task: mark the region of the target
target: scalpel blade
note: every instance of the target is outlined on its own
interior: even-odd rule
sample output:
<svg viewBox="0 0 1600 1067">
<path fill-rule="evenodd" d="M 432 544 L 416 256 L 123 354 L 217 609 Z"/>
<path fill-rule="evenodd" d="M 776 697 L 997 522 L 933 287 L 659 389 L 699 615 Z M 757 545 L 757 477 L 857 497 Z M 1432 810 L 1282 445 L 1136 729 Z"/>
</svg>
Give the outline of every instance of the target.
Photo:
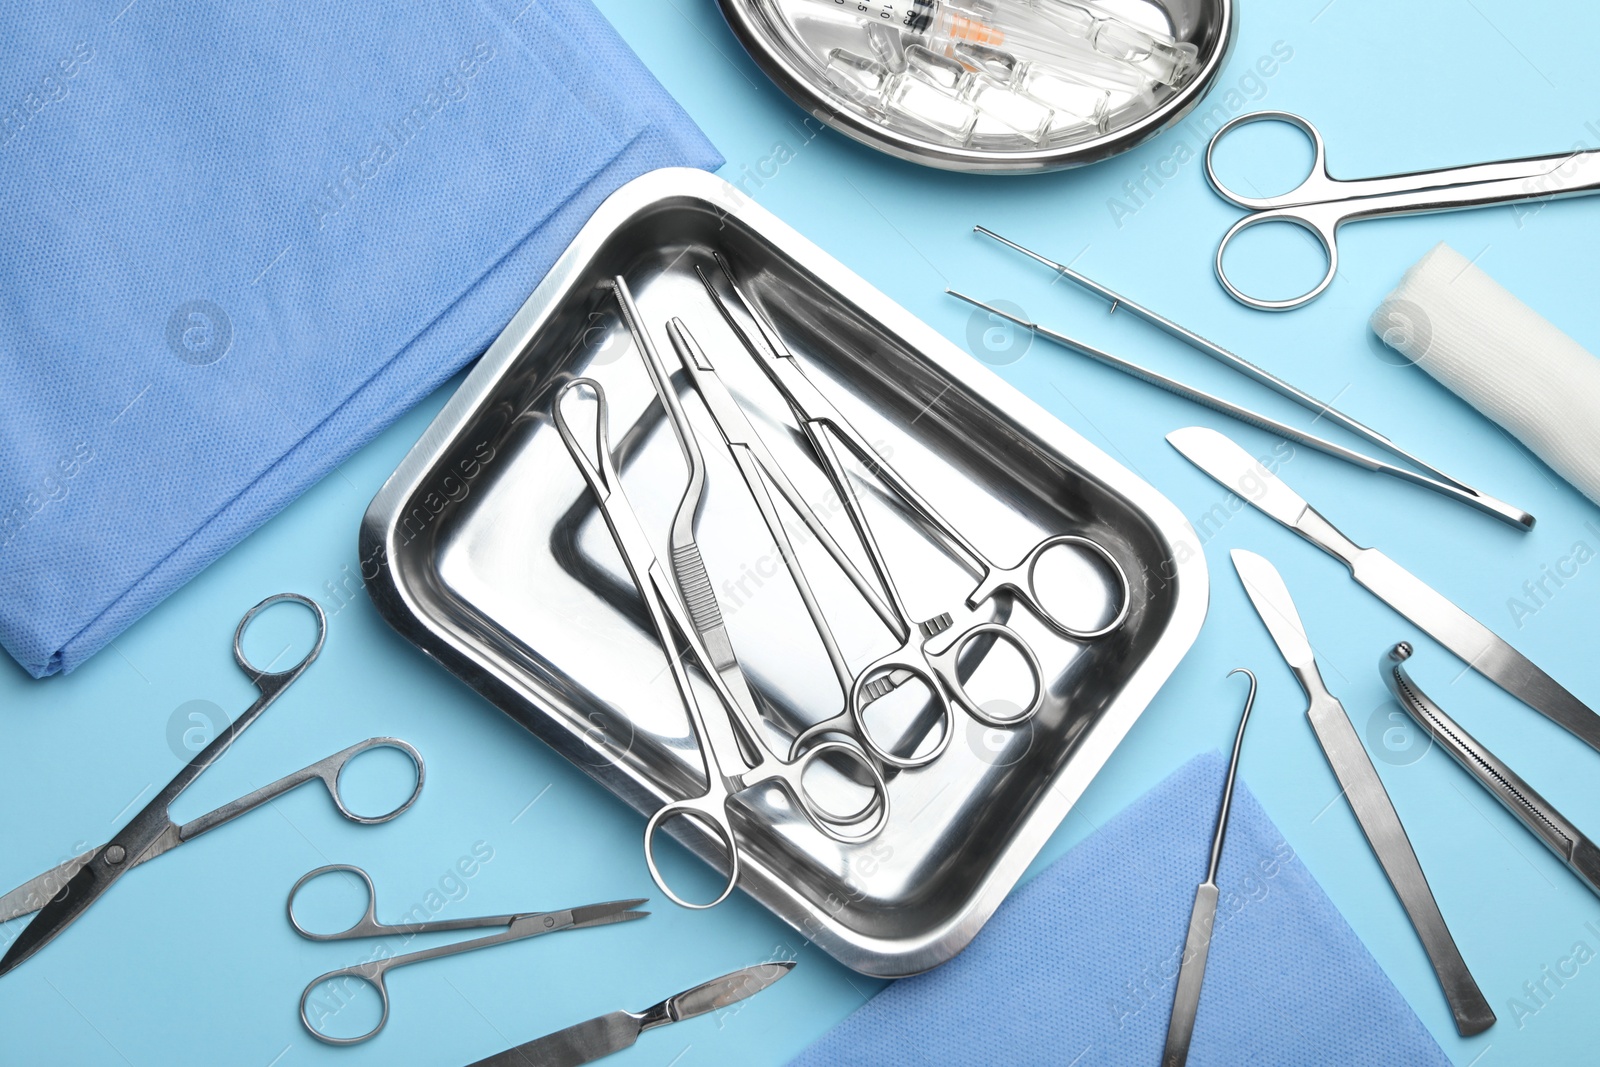
<svg viewBox="0 0 1600 1067">
<path fill-rule="evenodd" d="M 562 1030 L 475 1062 L 469 1067 L 577 1067 L 630 1047 L 636 1042 L 640 1032 L 640 1019 L 631 1013 L 620 1010 L 573 1025 Z"/>
</svg>

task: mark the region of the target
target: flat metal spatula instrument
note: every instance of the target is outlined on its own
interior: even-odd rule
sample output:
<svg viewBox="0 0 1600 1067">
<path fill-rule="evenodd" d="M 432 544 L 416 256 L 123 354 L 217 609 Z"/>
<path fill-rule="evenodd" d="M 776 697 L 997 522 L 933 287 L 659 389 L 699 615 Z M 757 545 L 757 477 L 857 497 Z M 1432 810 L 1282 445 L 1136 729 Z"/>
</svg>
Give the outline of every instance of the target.
<svg viewBox="0 0 1600 1067">
<path fill-rule="evenodd" d="M 1345 564 L 1357 582 L 1421 628 L 1483 676 L 1600 752 L 1600 716 L 1489 628 L 1380 551 L 1357 545 L 1240 446 L 1218 431 L 1195 426 L 1169 432 L 1167 441 L 1200 469 L 1258 509 Z"/>
<path fill-rule="evenodd" d="M 1459 1033 L 1465 1037 L 1483 1032 L 1497 1019 L 1467 967 L 1439 909 L 1401 821 L 1346 711 L 1324 684 L 1298 612 L 1277 569 L 1262 556 L 1236 548 L 1231 556 L 1247 595 L 1308 698 L 1307 715 L 1319 743 L 1362 830 L 1417 933 L 1444 992 Z"/>
</svg>

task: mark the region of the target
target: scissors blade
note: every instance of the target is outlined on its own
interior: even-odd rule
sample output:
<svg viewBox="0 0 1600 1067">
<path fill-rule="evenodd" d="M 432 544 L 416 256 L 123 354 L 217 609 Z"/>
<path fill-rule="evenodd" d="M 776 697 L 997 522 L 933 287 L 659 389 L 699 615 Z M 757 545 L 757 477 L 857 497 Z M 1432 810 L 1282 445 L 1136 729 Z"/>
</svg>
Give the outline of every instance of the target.
<svg viewBox="0 0 1600 1067">
<path fill-rule="evenodd" d="M 106 878 L 93 863 L 86 863 L 69 881 L 59 894 L 42 907 L 34 920 L 30 922 L 0 961 L 0 976 L 8 973 L 48 944 L 83 913 L 115 880 L 115 872 Z"/>
<path fill-rule="evenodd" d="M 631 921 L 646 917 L 651 913 L 631 910 L 648 901 L 646 897 L 635 899 L 594 904 L 556 911 L 519 914 L 511 918 L 510 929 L 516 936 L 535 936 L 540 933 L 549 933 L 607 925 L 614 923 Z"/>
<path fill-rule="evenodd" d="M 33 878 L 0 898 L 0 923 L 4 923 L 39 910 L 65 887 L 70 881 L 105 845 L 82 853 Z M 128 867 L 137 866 L 169 851 L 186 841 L 178 827 L 170 826 L 139 858 L 123 863 Z"/>
<path fill-rule="evenodd" d="M 177 828 L 167 815 L 168 800 L 164 792 L 143 809 L 103 847 L 91 855 L 57 895 L 43 906 L 0 961 L 0 976 L 8 973 L 57 937 L 126 872 L 145 860 L 180 843 Z"/>
<path fill-rule="evenodd" d="M 76 874 L 100 850 L 96 848 L 86 851 L 33 878 L 0 897 L 0 924 L 38 911 L 64 888 Z"/>
<path fill-rule="evenodd" d="M 633 920 L 645 917 L 651 913 L 633 910 L 647 902 L 648 897 L 627 900 L 593 904 L 570 909 L 570 920 L 572 928 L 583 928 Z"/>
</svg>

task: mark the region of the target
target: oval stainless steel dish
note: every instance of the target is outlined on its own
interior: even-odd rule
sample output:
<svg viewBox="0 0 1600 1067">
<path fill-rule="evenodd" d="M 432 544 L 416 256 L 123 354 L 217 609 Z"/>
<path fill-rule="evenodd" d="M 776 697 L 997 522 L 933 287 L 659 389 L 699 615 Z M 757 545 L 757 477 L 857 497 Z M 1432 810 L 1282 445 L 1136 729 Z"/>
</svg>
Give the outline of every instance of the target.
<svg viewBox="0 0 1600 1067">
<path fill-rule="evenodd" d="M 1070 168 L 1096 162 L 1131 149 L 1184 117 L 1209 90 L 1228 55 L 1235 33 L 1235 0 L 1084 0 L 1099 13 L 1108 13 L 1119 25 L 1172 39 L 1192 57 L 1192 65 L 1178 88 L 1163 84 L 1106 114 L 1091 130 L 1047 124 L 1034 143 L 1014 147 L 969 136 L 965 144 L 932 132 L 927 135 L 888 123 L 876 102 L 833 77 L 829 33 L 808 28 L 825 15 L 837 20 L 858 16 L 831 13 L 869 9 L 893 18 L 873 26 L 895 27 L 914 18 L 899 9 L 929 9 L 946 2 L 977 10 L 993 0 L 888 0 L 832 5 L 819 0 L 718 0 L 733 32 L 767 75 L 806 112 L 852 138 L 898 158 L 943 169 L 973 172 L 1024 173 Z M 1076 10 L 1083 9 L 1068 0 L 1041 0 Z"/>
</svg>

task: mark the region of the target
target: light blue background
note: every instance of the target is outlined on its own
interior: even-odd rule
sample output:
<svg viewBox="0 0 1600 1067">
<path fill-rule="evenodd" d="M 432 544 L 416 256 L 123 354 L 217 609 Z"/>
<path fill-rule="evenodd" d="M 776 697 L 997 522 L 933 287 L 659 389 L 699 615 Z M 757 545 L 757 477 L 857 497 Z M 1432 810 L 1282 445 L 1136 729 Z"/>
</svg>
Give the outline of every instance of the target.
<svg viewBox="0 0 1600 1067">
<path fill-rule="evenodd" d="M 356 569 L 355 528 L 369 499 L 445 399 L 436 395 L 70 677 L 31 682 L 9 661 L 0 668 L 0 881 L 9 886 L 105 836 L 178 767 L 167 724 L 186 701 L 207 699 L 236 714 L 252 695 L 227 654 L 227 638 L 243 608 L 279 589 L 317 594 L 332 615 L 324 657 L 181 802 L 188 817 L 360 738 L 386 733 L 412 740 L 429 760 L 429 783 L 416 809 L 387 827 L 353 827 L 308 788 L 126 878 L 67 934 L 0 985 L 0 1062 L 459 1064 L 614 1007 L 640 1008 L 691 983 L 773 954 L 799 953 L 796 973 L 737 1012 L 652 1033 L 615 1064 L 781 1064 L 874 992 L 744 898 L 699 915 L 660 904 L 645 923 L 550 938 L 396 972 L 389 1030 L 357 1050 L 326 1049 L 302 1033 L 293 1006 L 309 977 L 361 958 L 366 945 L 316 945 L 294 936 L 282 917 L 284 893 L 297 876 L 326 861 L 363 864 L 378 882 L 381 917 L 409 910 L 480 840 L 495 849 L 450 916 L 555 906 L 653 893 L 638 852 L 639 819 L 388 630 L 362 595 L 342 602 L 327 591 Z M 1461 402 L 1373 340 L 1365 318 L 1411 262 L 1444 239 L 1592 351 L 1600 351 L 1595 295 L 1600 209 L 1585 200 L 1367 223 L 1345 231 L 1341 278 L 1312 308 L 1277 317 L 1233 305 L 1209 274 L 1213 243 L 1237 213 L 1208 192 L 1196 158 L 1117 225 L 1107 201 L 1199 137 L 1178 131 L 1089 170 L 1017 180 L 950 175 L 895 162 L 828 132 L 813 136 L 738 47 L 709 0 L 600 0 L 608 16 L 731 161 L 723 172 L 816 243 L 962 345 L 972 320 L 943 287 L 1014 300 L 1040 319 L 1304 425 L 1306 416 L 974 236 L 975 221 L 1025 240 L 1290 378 L 1470 481 L 1539 515 L 1527 536 L 1429 494 L 1301 450 L 1281 473 L 1357 541 L 1376 544 L 1503 634 L 1589 703 L 1600 702 L 1600 661 L 1594 650 L 1600 562 L 1590 562 L 1519 626 L 1507 602 L 1582 541 L 1600 550 L 1600 511 Z M 1591 962 L 1539 1004 L 1522 991 L 1581 942 L 1600 950 L 1600 903 L 1441 753 L 1379 765 L 1460 946 L 1501 1021 L 1481 1038 L 1458 1040 L 1426 961 L 1299 713 L 1302 699 L 1242 595 L 1225 550 L 1245 545 L 1274 559 L 1297 597 L 1330 684 L 1362 730 L 1390 710 L 1374 664 L 1394 640 L 1417 641 L 1416 676 L 1443 704 L 1578 824 L 1600 833 L 1595 754 L 1476 676 L 1344 577 L 1338 565 L 1258 514 L 1237 512 L 1206 543 L 1215 586 L 1202 638 L 1045 851 L 1052 859 L 1196 752 L 1226 743 L 1238 709 L 1227 669 L 1252 665 L 1263 682 L 1243 772 L 1261 802 L 1455 1062 L 1462 1064 L 1585 1062 L 1600 1039 L 1600 962 Z M 1446 0 L 1403 6 L 1371 0 L 1245 1 L 1237 47 L 1212 102 L 1282 41 L 1293 51 L 1249 105 L 1300 111 L 1327 135 L 1335 173 L 1355 177 L 1600 145 L 1600 75 L 1580 45 L 1600 33 L 1600 12 L 1557 0 Z M 1196 522 L 1225 496 L 1161 439 L 1179 425 L 1212 424 L 1263 454 L 1273 439 L 1040 343 L 999 372 L 1155 485 Z"/>
</svg>

